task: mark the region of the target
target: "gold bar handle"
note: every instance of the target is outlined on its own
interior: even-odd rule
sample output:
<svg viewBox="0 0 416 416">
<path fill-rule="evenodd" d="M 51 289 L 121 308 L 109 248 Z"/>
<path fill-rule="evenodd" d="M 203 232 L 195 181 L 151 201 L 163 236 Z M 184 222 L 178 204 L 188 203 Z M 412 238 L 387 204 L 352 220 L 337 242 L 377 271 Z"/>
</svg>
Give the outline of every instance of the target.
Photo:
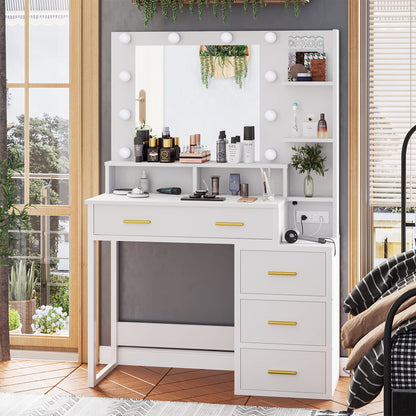
<svg viewBox="0 0 416 416">
<path fill-rule="evenodd" d="M 123 223 L 128 224 L 151 224 L 151 220 L 123 220 Z"/>
<path fill-rule="evenodd" d="M 272 374 L 289 375 L 296 375 L 297 373 L 297 371 L 293 371 L 277 370 L 268 370 L 268 374 Z"/>
<path fill-rule="evenodd" d="M 297 322 L 295 321 L 275 321 L 269 320 L 268 323 L 270 325 L 282 325 L 293 326 L 297 325 Z"/>
<path fill-rule="evenodd" d="M 273 276 L 296 276 L 297 274 L 297 272 L 293 272 L 277 271 L 268 271 L 268 275 Z"/>
<path fill-rule="evenodd" d="M 215 225 L 218 226 L 244 226 L 244 223 L 242 222 L 215 222 Z"/>
</svg>

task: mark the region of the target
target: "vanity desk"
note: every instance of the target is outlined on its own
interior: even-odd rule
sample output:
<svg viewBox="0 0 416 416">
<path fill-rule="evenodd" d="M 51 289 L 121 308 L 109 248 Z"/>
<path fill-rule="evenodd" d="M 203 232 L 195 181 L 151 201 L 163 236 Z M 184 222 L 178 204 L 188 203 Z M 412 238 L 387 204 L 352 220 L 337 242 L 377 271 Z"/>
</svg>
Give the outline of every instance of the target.
<svg viewBox="0 0 416 416">
<path fill-rule="evenodd" d="M 105 193 L 88 199 L 88 304 L 89 321 L 88 344 L 88 386 L 94 386 L 119 364 L 234 370 L 236 394 L 302 398 L 331 399 L 339 376 L 339 314 L 338 99 L 338 31 L 302 32 L 254 32 L 232 32 L 232 43 L 251 45 L 249 73 L 253 75 L 256 100 L 245 113 L 254 117 L 248 121 L 239 119 L 228 130 L 235 131 L 247 124 L 256 125 L 256 163 L 236 164 L 211 162 L 196 164 L 135 162 L 125 149 L 131 149 L 136 117 L 135 101 L 140 79 L 147 78 L 137 69 L 149 46 L 166 47 L 151 53 L 162 53 L 166 62 L 170 53 L 182 53 L 179 44 L 185 46 L 183 52 L 193 45 L 222 43 L 220 32 L 182 32 L 174 37 L 166 33 L 112 33 L 112 160 L 105 163 Z M 120 244 L 149 243 L 207 245 L 228 247 L 232 266 L 234 314 L 233 325 L 130 321 L 120 318 Z M 307 39 L 315 41 L 303 47 L 326 47 L 328 81 L 313 83 L 287 83 L 287 56 L 295 41 Z M 110 242 L 111 318 L 111 341 L 109 346 L 99 346 L 97 338 L 97 244 L 100 240 Z M 327 157 L 328 175 L 315 181 L 316 197 L 303 197 L 303 178 L 289 166 L 292 144 L 320 142 Z M 301 102 L 302 115 L 317 108 L 326 113 L 329 122 L 328 139 L 287 138 L 293 101 Z M 330 237 L 335 244 L 321 244 L 304 241 L 288 244 L 284 238 L 285 231 L 299 227 L 298 211 L 317 212 L 321 224 L 304 224 L 306 234 Z M 182 201 L 182 197 L 204 187 L 212 175 L 220 176 L 220 196 L 226 197 L 224 201 Z M 243 182 L 249 183 L 251 196 L 258 197 L 255 202 L 238 202 L 239 196 L 232 196 L 228 189 L 229 173 L 239 173 Z M 138 199 L 112 193 L 115 188 L 135 188 L 144 169 L 150 179 L 150 197 Z M 194 119 L 188 117 L 189 132 L 197 132 L 198 126 L 215 125 L 215 130 L 223 130 L 225 121 Z M 264 200 L 260 167 L 270 176 L 274 200 Z M 168 115 L 172 106 L 164 105 L 164 122 L 174 131 L 180 124 L 175 115 Z M 155 189 L 173 186 L 182 187 L 182 195 L 157 194 Z M 270 148 L 277 149 L 278 159 L 270 162 L 264 160 L 264 151 Z M 260 73 L 273 70 L 277 76 L 273 81 Z M 108 365 L 96 373 L 97 349 L 100 363 Z M 210 140 L 209 148 L 215 148 L 215 136 L 203 133 Z M 243 100 L 243 91 L 234 90 L 238 101 Z M 178 132 L 183 145 L 187 140 L 187 134 Z M 158 304 L 157 294 L 147 293 Z M 140 289 L 141 281 L 139 276 L 135 283 Z M 170 87 L 165 85 L 165 100 Z M 206 86 L 198 93 L 202 98 Z M 136 46 L 140 52 L 138 56 L 134 54 Z"/>
</svg>

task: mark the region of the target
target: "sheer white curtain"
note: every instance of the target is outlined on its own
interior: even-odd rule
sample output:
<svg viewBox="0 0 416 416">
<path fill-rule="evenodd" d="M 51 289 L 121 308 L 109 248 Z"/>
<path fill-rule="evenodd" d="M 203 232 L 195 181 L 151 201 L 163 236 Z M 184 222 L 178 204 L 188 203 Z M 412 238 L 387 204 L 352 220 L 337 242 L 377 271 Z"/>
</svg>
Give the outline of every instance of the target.
<svg viewBox="0 0 416 416">
<path fill-rule="evenodd" d="M 68 21 L 69 15 L 69 0 L 6 0 L 6 24 L 11 25 L 24 24 L 25 2 L 29 2 L 30 14 L 30 24 L 63 24 Z"/>
</svg>

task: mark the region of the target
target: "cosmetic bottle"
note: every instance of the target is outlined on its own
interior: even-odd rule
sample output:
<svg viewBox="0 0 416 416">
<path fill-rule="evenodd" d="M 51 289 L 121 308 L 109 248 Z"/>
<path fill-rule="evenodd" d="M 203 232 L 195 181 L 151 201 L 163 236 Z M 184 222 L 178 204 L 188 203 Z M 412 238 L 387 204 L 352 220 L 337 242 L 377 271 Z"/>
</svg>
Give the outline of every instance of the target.
<svg viewBox="0 0 416 416">
<path fill-rule="evenodd" d="M 140 189 L 141 187 L 144 193 L 149 193 L 150 186 L 149 184 L 149 180 L 147 176 L 147 174 L 145 170 L 143 170 L 142 173 L 139 183 Z"/>
<path fill-rule="evenodd" d="M 238 195 L 238 194 L 240 190 L 240 174 L 237 174 L 231 173 L 229 177 L 229 189 L 232 195 Z"/>
<path fill-rule="evenodd" d="M 216 159 L 217 163 L 226 163 L 227 161 L 226 148 L 226 136 L 225 131 L 220 131 L 218 141 L 217 139 L 216 154 Z"/>
<path fill-rule="evenodd" d="M 240 136 L 234 136 L 236 137 L 231 137 L 231 142 L 228 147 L 228 159 L 229 163 L 240 163 L 241 161 L 241 149 Z"/>
<path fill-rule="evenodd" d="M 162 136 L 162 142 L 164 138 L 165 139 L 169 139 L 171 138 L 170 134 L 170 130 L 169 127 L 163 127 Z"/>
<path fill-rule="evenodd" d="M 292 109 L 293 113 L 292 118 L 291 133 L 290 131 L 291 137 L 299 137 L 300 135 L 300 131 L 298 121 L 298 105 L 297 103 L 293 103 L 292 105 Z"/>
<path fill-rule="evenodd" d="M 137 130 L 136 135 L 134 139 L 134 147 L 135 161 L 137 162 L 141 162 L 145 160 L 144 155 L 144 144 L 147 136 L 148 130 Z"/>
<path fill-rule="evenodd" d="M 175 160 L 178 161 L 180 157 L 180 150 L 179 141 L 179 137 L 174 137 L 173 140 L 173 146 L 175 153 Z"/>
<path fill-rule="evenodd" d="M 317 130 L 317 137 L 320 138 L 327 138 L 327 124 L 325 118 L 325 114 L 323 113 L 320 114 L 320 119 L 318 123 Z"/>
<path fill-rule="evenodd" d="M 147 161 L 150 162 L 158 162 L 159 160 L 159 149 L 157 145 L 157 138 L 150 138 L 149 141 L 149 146 L 147 154 Z"/>
<path fill-rule="evenodd" d="M 160 162 L 163 163 L 173 163 L 175 160 L 175 151 L 173 147 L 172 149 L 172 139 L 168 138 L 169 139 L 164 138 L 166 139 L 163 139 L 163 146 L 160 150 Z"/>
<path fill-rule="evenodd" d="M 219 181 L 220 177 L 218 176 L 211 176 L 212 191 L 212 195 L 218 195 L 219 193 Z"/>
<path fill-rule="evenodd" d="M 255 127 L 253 126 L 245 126 L 244 128 L 243 159 L 244 163 L 254 163 L 254 147 L 255 131 Z"/>
<path fill-rule="evenodd" d="M 196 143 L 196 135 L 194 134 L 192 135 L 190 135 L 190 153 L 195 153 Z"/>
</svg>

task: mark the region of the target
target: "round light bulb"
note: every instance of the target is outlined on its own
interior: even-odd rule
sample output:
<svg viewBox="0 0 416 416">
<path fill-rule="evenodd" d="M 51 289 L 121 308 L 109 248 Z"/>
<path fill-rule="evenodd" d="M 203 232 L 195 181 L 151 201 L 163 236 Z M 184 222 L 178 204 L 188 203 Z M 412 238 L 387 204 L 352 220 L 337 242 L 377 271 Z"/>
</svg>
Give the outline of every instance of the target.
<svg viewBox="0 0 416 416">
<path fill-rule="evenodd" d="M 270 148 L 266 150 L 264 154 L 266 160 L 270 161 L 274 161 L 277 157 L 277 153 L 275 149 L 271 148 Z"/>
<path fill-rule="evenodd" d="M 273 110 L 267 110 L 264 114 L 265 119 L 268 121 L 275 121 L 277 117 L 277 113 Z"/>
<path fill-rule="evenodd" d="M 119 39 L 121 43 L 126 45 L 130 43 L 131 39 L 131 38 L 130 34 L 124 32 L 119 35 Z"/>
<path fill-rule="evenodd" d="M 264 37 L 266 42 L 269 43 L 275 43 L 277 39 L 277 36 L 275 32 L 267 32 Z"/>
<path fill-rule="evenodd" d="M 121 71 L 119 75 L 120 80 L 123 82 L 129 82 L 131 79 L 131 73 L 128 71 Z"/>
<path fill-rule="evenodd" d="M 131 155 L 131 149 L 127 147 L 121 147 L 119 151 L 119 155 L 124 159 L 128 159 Z"/>
<path fill-rule="evenodd" d="M 229 32 L 223 32 L 220 37 L 222 42 L 225 43 L 230 43 L 233 39 L 233 35 Z"/>
<path fill-rule="evenodd" d="M 131 112 L 127 109 L 122 109 L 121 111 L 120 109 L 119 115 L 120 119 L 124 120 L 125 121 L 129 120 L 131 116 Z"/>
<path fill-rule="evenodd" d="M 276 72 L 272 71 L 268 71 L 265 73 L 265 77 L 266 81 L 271 83 L 277 80 L 277 76 Z"/>
<path fill-rule="evenodd" d="M 175 44 L 179 43 L 181 38 L 178 32 L 173 32 L 168 35 L 168 40 L 171 44 Z"/>
</svg>

